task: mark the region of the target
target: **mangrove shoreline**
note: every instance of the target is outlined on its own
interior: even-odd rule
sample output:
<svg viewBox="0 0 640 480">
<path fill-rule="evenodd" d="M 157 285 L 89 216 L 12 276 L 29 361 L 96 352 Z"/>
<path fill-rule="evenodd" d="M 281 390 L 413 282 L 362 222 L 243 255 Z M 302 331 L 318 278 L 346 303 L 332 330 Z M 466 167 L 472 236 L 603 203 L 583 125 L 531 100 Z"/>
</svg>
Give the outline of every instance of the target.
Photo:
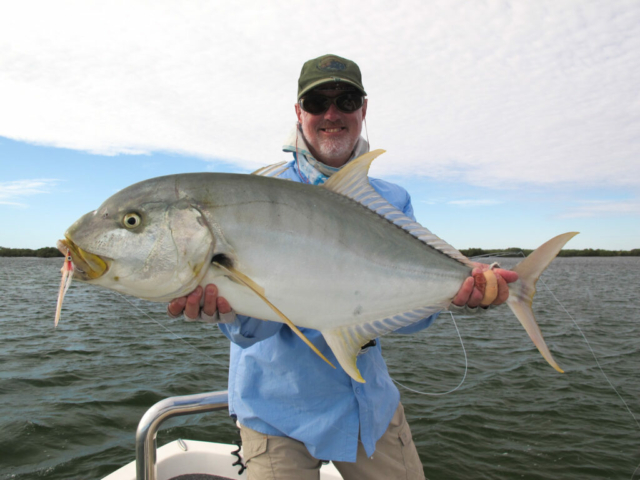
<svg viewBox="0 0 640 480">
<path fill-rule="evenodd" d="M 640 256 L 640 248 L 636 249 L 624 250 L 582 249 L 584 250 L 570 249 L 564 249 L 560 251 L 558 257 L 617 257 Z M 10 248 L 0 247 L 0 257 L 37 257 L 42 258 L 63 257 L 63 254 L 58 251 L 56 247 L 45 247 L 36 249 Z M 505 249 L 485 249 L 477 248 L 461 249 L 460 252 L 468 257 L 488 256 L 495 255 L 503 257 L 518 257 L 527 256 L 534 250 L 517 248 L 516 247 Z"/>
</svg>

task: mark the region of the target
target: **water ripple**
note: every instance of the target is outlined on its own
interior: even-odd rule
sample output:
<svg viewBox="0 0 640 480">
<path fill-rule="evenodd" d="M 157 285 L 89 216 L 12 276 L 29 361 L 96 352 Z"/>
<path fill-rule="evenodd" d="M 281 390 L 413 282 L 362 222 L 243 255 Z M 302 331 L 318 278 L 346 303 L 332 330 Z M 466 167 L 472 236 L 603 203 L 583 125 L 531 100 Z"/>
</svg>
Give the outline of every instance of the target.
<svg viewBox="0 0 640 480">
<path fill-rule="evenodd" d="M 0 396 L 0 479 L 99 479 L 134 458 L 134 433 L 140 417 L 153 404 L 165 397 L 225 389 L 229 344 L 215 326 L 190 324 L 166 318 L 164 306 L 131 299 L 134 304 L 185 340 L 181 341 L 108 291 L 76 283 L 70 289 L 57 330 L 52 328 L 61 259 L 0 259 L 0 292 L 7 301 L 0 303 Z M 459 318 L 458 324 L 468 352 L 469 368 L 466 382 L 457 392 L 437 398 L 401 391 L 402 399 L 429 480 L 474 479 L 508 480 L 591 479 L 628 479 L 640 461 L 640 430 L 603 377 L 582 337 L 543 285 L 539 285 L 535 312 L 552 353 L 567 373 L 559 375 L 544 362 L 508 309 L 498 308 L 483 316 Z M 635 414 L 640 418 L 640 304 L 637 293 L 640 276 L 640 258 L 564 258 L 556 260 L 542 280 L 564 303 L 586 335 L 607 375 Z M 392 335 L 381 339 L 390 373 L 400 382 L 420 391 L 435 393 L 449 390 L 458 384 L 464 372 L 464 358 L 453 325 L 444 316 L 430 328 L 413 336 Z M 160 445 L 178 437 L 228 442 L 236 438 L 235 426 L 223 413 L 171 419 L 158 435 Z M 507 267 L 512 260 L 500 260 Z"/>
</svg>

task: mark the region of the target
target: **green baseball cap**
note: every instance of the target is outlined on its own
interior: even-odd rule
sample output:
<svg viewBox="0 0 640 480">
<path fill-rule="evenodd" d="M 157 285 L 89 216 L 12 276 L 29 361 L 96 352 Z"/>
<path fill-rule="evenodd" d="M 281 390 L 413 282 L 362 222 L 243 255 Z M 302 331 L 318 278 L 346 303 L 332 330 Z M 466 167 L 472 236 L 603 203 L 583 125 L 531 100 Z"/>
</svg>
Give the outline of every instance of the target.
<svg viewBox="0 0 640 480">
<path fill-rule="evenodd" d="M 304 63 L 298 82 L 298 101 L 305 94 L 316 87 L 325 83 L 338 83 L 342 82 L 355 87 L 364 95 L 366 95 L 362 82 L 360 69 L 356 63 L 350 60 L 331 54 L 327 54 Z"/>
</svg>

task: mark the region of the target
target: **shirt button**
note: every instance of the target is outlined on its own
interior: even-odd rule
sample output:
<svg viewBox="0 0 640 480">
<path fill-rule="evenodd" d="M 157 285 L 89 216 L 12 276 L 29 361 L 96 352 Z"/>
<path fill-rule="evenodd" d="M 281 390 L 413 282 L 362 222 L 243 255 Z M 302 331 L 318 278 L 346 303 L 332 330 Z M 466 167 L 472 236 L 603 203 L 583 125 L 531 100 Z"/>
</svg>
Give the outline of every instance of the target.
<svg viewBox="0 0 640 480">
<path fill-rule="evenodd" d="M 356 387 L 355 392 L 357 394 L 359 394 L 361 392 L 361 388 L 360 387 Z"/>
</svg>

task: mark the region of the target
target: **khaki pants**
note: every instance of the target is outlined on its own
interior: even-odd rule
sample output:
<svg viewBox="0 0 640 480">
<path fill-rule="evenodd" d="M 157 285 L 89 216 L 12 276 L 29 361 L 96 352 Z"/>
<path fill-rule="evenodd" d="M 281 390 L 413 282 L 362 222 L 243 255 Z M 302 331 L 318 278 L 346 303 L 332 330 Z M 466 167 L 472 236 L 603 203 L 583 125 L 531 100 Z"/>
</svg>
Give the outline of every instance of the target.
<svg viewBox="0 0 640 480">
<path fill-rule="evenodd" d="M 359 442 L 356 462 L 333 462 L 345 480 L 425 480 L 424 472 L 404 414 L 404 410 L 401 403 L 394 415 L 386 432 L 378 441 L 373 456 L 368 458 L 361 443 Z M 290 438 L 263 434 L 242 425 L 241 434 L 243 445 L 243 457 L 247 466 L 248 480 L 318 480 L 321 462 L 310 455 L 304 444 Z"/>
</svg>

